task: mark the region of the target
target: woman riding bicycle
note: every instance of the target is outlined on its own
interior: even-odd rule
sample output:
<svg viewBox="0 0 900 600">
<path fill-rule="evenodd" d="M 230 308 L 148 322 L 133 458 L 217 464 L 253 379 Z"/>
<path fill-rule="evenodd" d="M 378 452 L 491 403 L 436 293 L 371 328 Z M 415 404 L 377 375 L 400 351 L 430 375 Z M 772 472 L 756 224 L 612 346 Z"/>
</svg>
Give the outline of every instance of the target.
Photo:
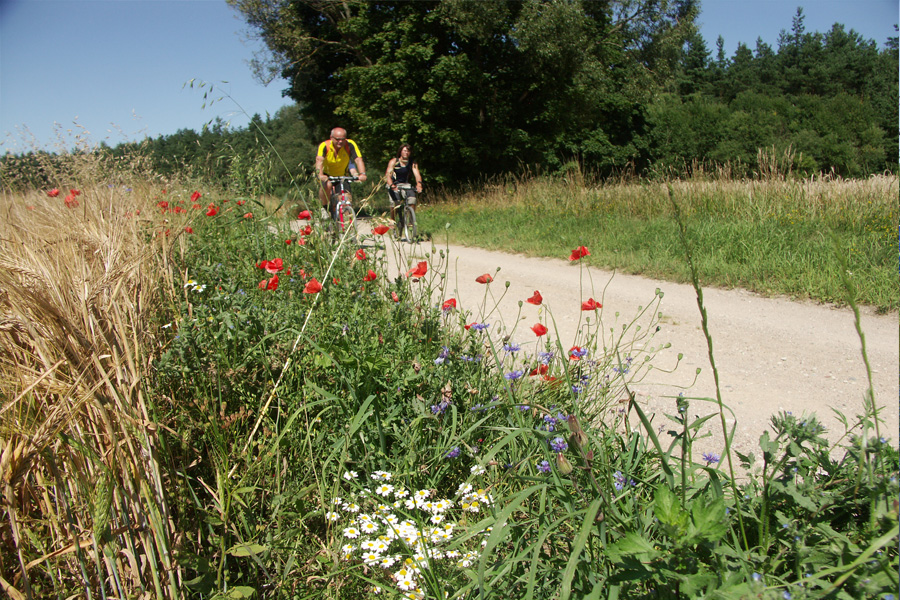
<svg viewBox="0 0 900 600">
<path fill-rule="evenodd" d="M 398 189 L 397 184 L 410 184 L 411 174 L 415 181 L 415 189 L 416 193 L 422 193 L 422 178 L 417 164 L 413 158 L 412 147 L 408 144 L 402 144 L 398 149 L 396 157 L 389 161 L 385 174 L 385 181 L 388 185 L 388 191 L 391 202 L 391 218 L 395 220 L 395 212 L 398 205 L 402 206 L 405 200 L 403 194 Z M 415 194 L 409 189 L 410 194 L 415 198 Z"/>
</svg>

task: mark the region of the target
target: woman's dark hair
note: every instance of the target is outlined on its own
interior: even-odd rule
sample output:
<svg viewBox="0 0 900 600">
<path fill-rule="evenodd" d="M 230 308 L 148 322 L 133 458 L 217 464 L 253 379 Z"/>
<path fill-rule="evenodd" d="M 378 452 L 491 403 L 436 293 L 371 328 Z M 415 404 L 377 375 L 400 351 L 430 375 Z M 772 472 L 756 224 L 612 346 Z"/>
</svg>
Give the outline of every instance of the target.
<svg viewBox="0 0 900 600">
<path fill-rule="evenodd" d="M 414 162 L 413 159 L 413 151 L 412 147 L 408 144 L 401 144 L 396 153 L 396 158 L 400 159 L 402 151 L 404 148 L 408 149 L 410 154 L 409 159 L 410 163 Z"/>
</svg>

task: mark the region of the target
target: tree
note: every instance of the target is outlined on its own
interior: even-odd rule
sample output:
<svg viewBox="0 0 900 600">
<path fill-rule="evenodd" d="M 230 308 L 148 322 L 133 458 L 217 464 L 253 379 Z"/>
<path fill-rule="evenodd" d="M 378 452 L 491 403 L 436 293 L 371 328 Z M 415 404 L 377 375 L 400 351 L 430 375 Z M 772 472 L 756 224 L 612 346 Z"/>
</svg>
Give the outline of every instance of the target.
<svg viewBox="0 0 900 600">
<path fill-rule="evenodd" d="M 402 141 L 416 146 L 424 171 L 433 178 L 458 179 L 518 169 L 523 164 L 559 165 L 573 157 L 607 170 L 641 159 L 640 138 L 645 132 L 644 106 L 677 65 L 683 41 L 694 30 L 695 0 L 608 0 L 601 2 L 577 0 L 424 0 L 416 2 L 380 2 L 373 0 L 230 0 L 262 38 L 290 85 L 288 95 L 298 102 L 313 132 L 321 138 L 336 124 L 347 128 L 374 165 L 386 159 Z"/>
</svg>

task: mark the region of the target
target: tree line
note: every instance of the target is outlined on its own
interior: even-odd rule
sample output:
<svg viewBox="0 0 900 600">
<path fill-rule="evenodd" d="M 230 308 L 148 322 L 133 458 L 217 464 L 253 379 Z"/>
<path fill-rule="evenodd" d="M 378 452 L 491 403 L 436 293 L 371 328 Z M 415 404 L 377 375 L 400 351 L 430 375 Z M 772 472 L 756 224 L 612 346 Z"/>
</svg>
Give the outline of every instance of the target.
<svg viewBox="0 0 900 600">
<path fill-rule="evenodd" d="M 247 128 L 231 129 L 219 121 L 199 132 L 186 130 L 142 142 L 160 172 L 186 168 L 205 177 L 238 180 L 238 186 L 285 189 L 293 178 L 304 178 L 310 173 L 315 145 L 336 125 L 344 126 L 361 147 L 371 170 L 379 171 L 401 143 L 413 144 L 426 178 L 433 183 L 462 182 L 506 172 L 558 173 L 574 167 L 601 176 L 624 173 L 689 175 L 696 168 L 726 167 L 734 177 L 751 176 L 774 167 L 803 174 L 828 173 L 853 178 L 898 169 L 898 37 L 890 38 L 881 46 L 836 22 L 828 32 L 806 32 L 802 8 L 797 10 L 789 29 L 782 30 L 774 48 L 758 39 L 753 48 L 741 42 L 732 56 L 726 56 L 721 36 L 712 52 L 695 24 L 701 10 L 698 0 L 422 0 L 415 2 L 384 2 L 373 0 L 229 0 L 267 46 L 270 55 L 253 63 L 260 77 L 277 72 L 290 83 L 284 94 L 295 103 L 264 119 L 256 115 Z M 133 152 L 135 145 L 119 144 L 111 153 Z"/>
</svg>

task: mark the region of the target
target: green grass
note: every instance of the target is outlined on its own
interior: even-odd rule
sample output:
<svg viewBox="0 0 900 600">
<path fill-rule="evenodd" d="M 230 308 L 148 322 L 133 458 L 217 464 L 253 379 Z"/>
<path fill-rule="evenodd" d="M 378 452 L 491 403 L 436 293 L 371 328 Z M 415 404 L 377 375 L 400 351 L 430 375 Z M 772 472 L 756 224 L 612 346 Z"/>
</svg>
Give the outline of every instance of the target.
<svg viewBox="0 0 900 600">
<path fill-rule="evenodd" d="M 687 182 L 674 185 L 672 197 L 680 206 L 702 285 L 728 288 L 739 287 L 762 293 L 843 305 L 847 303 L 834 244 L 841 249 L 858 292 L 857 301 L 884 311 L 897 309 L 900 298 L 897 277 L 898 261 L 897 178 L 883 178 L 866 182 L 753 182 L 739 183 Z M 443 197 L 418 209 L 421 230 L 439 232 L 449 223 L 450 240 L 457 243 L 541 257 L 567 256 L 572 247 L 585 244 L 591 252 L 588 262 L 593 266 L 677 282 L 690 281 L 667 188 L 659 185 L 615 185 L 592 188 L 575 188 L 553 181 L 531 180 L 513 186 L 489 187 L 456 197 Z"/>
</svg>

